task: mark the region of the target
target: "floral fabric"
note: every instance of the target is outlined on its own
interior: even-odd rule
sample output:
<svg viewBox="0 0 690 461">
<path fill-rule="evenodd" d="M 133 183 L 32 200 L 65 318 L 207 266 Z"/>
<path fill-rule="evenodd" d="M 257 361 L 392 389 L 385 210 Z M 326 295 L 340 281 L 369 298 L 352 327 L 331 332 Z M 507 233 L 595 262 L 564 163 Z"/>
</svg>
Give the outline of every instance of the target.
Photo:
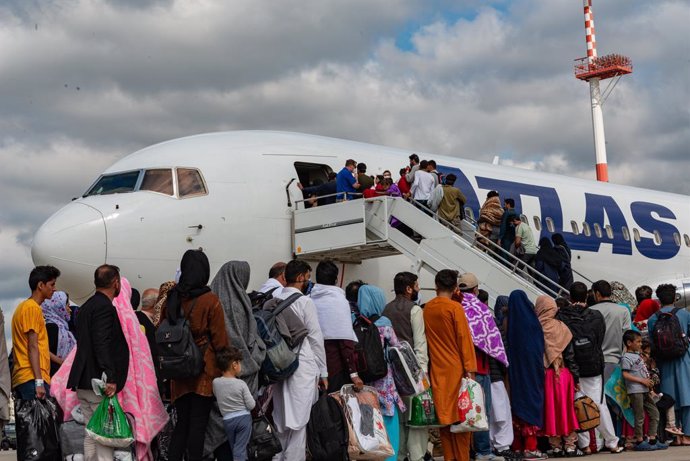
<svg viewBox="0 0 690 461">
<path fill-rule="evenodd" d="M 396 388 L 391 367 L 389 364 L 386 376 L 376 381 L 372 385 L 378 392 L 382 415 L 391 417 L 395 415 L 395 406 L 396 404 L 401 412 L 405 411 L 406 407 L 399 395 Z M 382 344 L 385 350 L 386 344 L 399 347 L 400 343 L 392 327 L 388 325 L 377 325 Z"/>
</svg>

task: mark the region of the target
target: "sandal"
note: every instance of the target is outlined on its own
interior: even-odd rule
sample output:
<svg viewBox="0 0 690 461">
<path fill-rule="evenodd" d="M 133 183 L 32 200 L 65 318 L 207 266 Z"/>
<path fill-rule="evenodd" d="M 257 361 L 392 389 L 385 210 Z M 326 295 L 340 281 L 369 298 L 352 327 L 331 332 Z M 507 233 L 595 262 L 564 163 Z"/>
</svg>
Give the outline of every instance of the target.
<svg viewBox="0 0 690 461">
<path fill-rule="evenodd" d="M 572 449 L 567 449 L 565 452 L 565 456 L 569 458 L 574 457 L 582 457 L 587 456 L 587 454 L 578 448 L 570 448 Z"/>
</svg>

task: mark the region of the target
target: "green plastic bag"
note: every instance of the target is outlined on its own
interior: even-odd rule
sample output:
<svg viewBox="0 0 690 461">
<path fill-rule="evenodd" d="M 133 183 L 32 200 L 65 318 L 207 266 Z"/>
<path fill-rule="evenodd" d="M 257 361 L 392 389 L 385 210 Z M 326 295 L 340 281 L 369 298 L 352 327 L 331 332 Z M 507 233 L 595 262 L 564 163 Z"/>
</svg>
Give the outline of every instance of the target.
<svg viewBox="0 0 690 461">
<path fill-rule="evenodd" d="M 431 388 L 428 388 L 427 390 L 413 397 L 411 401 L 410 418 L 408 422 L 408 426 L 415 427 L 441 427 L 438 420 L 433 399 Z"/>
<path fill-rule="evenodd" d="M 96 409 L 93 414 L 87 425 L 86 430 L 87 435 L 102 445 L 115 448 L 122 448 L 127 447 L 134 442 L 133 433 L 129 422 L 125 413 L 122 409 L 116 396 L 111 397 L 105 397 Z"/>
</svg>

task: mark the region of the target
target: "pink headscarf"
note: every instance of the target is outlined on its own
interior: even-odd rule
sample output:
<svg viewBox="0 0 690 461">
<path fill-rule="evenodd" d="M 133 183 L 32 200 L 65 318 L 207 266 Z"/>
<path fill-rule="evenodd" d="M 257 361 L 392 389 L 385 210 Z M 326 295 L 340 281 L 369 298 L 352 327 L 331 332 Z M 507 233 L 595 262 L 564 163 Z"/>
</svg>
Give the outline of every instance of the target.
<svg viewBox="0 0 690 461">
<path fill-rule="evenodd" d="M 130 299 L 132 291 L 130 283 L 124 276 L 121 280 L 121 292 L 113 301 L 125 337 L 129 346 L 130 356 L 127 380 L 123 389 L 117 396 L 124 411 L 134 416 L 137 460 L 152 460 L 149 448 L 151 441 L 163 428 L 169 419 L 159 395 L 155 371 L 149 345 L 132 308 Z M 75 392 L 69 390 L 66 386 L 76 352 L 75 347 L 51 380 L 51 393 L 63 410 L 67 419 L 71 419 L 71 412 L 79 403 Z"/>
</svg>

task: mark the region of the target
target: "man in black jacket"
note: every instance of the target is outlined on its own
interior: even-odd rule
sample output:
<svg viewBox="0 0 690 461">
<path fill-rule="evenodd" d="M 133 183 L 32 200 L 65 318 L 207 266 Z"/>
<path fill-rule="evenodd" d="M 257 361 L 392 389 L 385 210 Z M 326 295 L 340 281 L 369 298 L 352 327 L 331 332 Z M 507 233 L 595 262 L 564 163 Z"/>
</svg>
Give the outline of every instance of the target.
<svg viewBox="0 0 690 461">
<path fill-rule="evenodd" d="M 95 270 L 95 278 L 96 293 L 81 306 L 77 324 L 77 351 L 66 387 L 76 391 L 80 402 L 85 421 L 89 420 L 102 399 L 92 389 L 91 379 L 101 379 L 104 373 L 106 377 L 105 395 L 110 397 L 122 390 L 126 382 L 129 363 L 129 351 L 116 310 L 112 303 L 113 299 L 118 296 L 120 289 L 120 276 L 118 267 L 110 265 L 102 265 Z M 113 449 L 99 444 L 87 435 L 84 442 L 85 460 L 113 460 Z"/>
<path fill-rule="evenodd" d="M 604 359 L 602 347 L 606 330 L 606 325 L 603 315 L 598 311 L 588 308 L 586 304 L 587 294 L 587 288 L 582 282 L 574 282 L 570 288 L 570 300 L 572 304 L 563 308 L 559 311 L 558 318 L 568 326 L 573 335 L 572 343 L 575 354 L 575 360 L 579 367 L 580 379 L 579 383 L 581 392 L 588 396 L 598 405 L 600 413 L 600 425 L 597 429 L 602 435 L 605 445 L 611 452 L 618 453 L 623 449 L 618 447 L 618 439 L 615 434 L 612 419 L 604 397 L 603 387 Z M 588 432 L 578 434 L 578 445 L 585 453 L 589 452 L 590 437 Z"/>
</svg>

